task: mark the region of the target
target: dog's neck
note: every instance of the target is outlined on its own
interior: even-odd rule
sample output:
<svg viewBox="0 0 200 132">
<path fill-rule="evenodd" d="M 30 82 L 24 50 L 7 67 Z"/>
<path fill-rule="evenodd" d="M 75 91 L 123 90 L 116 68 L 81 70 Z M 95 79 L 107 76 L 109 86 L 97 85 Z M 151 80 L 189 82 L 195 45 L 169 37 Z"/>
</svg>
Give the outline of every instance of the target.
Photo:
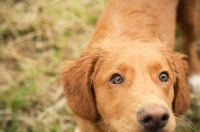
<svg viewBox="0 0 200 132">
<path fill-rule="evenodd" d="M 154 4 L 150 5 L 146 5 L 144 1 L 142 5 L 139 5 L 142 4 L 140 2 L 132 3 L 125 1 L 127 0 L 123 1 L 116 0 L 109 3 L 105 11 L 101 16 L 96 26 L 96 29 L 92 38 L 90 46 L 93 43 L 100 43 L 105 40 L 110 39 L 111 41 L 114 40 L 118 42 L 139 40 L 143 42 L 152 42 L 152 38 L 158 39 L 163 42 L 167 42 L 169 47 L 169 45 L 173 47 L 175 34 L 174 35 L 175 27 L 175 22 L 176 16 L 171 16 L 173 15 L 166 16 L 162 15 L 163 11 L 163 14 L 168 14 L 166 13 L 168 9 L 165 10 L 166 7 L 162 5 L 156 5 Z M 172 6 L 166 6 L 172 8 L 171 10 L 176 9 Z M 158 15 L 157 11 L 162 11 L 159 15 Z M 141 6 L 145 7 L 141 9 Z M 176 10 L 173 11 L 176 12 Z M 165 19 L 162 18 L 165 17 Z M 174 24 L 171 23 L 174 22 Z M 168 28 L 165 27 L 167 26 Z"/>
</svg>

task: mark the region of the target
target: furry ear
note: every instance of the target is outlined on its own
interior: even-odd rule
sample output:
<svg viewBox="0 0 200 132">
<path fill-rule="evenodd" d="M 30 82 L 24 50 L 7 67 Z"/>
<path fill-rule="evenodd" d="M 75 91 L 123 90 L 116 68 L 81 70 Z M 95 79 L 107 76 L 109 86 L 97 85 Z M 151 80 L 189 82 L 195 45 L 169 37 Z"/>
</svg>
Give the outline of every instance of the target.
<svg viewBox="0 0 200 132">
<path fill-rule="evenodd" d="M 184 55 L 179 53 L 175 53 L 173 57 L 174 70 L 176 75 L 176 82 L 174 86 L 174 94 L 173 109 L 175 114 L 184 114 L 190 105 L 190 91 L 188 83 L 188 79 L 189 75 L 188 71 L 188 65 L 186 61 L 182 59 L 185 57 Z"/>
<path fill-rule="evenodd" d="M 97 112 L 93 91 L 90 85 L 91 83 L 90 77 L 94 70 L 94 66 L 98 59 L 97 53 L 93 54 L 91 53 L 85 52 L 81 57 L 75 60 L 66 62 L 63 68 L 62 76 L 62 80 L 65 94 L 67 98 L 68 104 L 74 113 L 75 114 L 85 119 L 92 121 L 96 119 L 98 114 Z"/>
</svg>

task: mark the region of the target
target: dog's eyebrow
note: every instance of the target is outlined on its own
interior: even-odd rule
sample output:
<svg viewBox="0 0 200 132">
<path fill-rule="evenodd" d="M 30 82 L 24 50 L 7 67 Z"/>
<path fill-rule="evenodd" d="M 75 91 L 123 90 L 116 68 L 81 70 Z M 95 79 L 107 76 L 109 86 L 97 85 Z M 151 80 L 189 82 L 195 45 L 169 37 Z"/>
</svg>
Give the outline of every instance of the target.
<svg viewBox="0 0 200 132">
<path fill-rule="evenodd" d="M 154 62 L 148 66 L 149 70 L 151 71 L 156 70 L 160 70 L 162 67 L 161 63 L 157 61 Z"/>
</svg>

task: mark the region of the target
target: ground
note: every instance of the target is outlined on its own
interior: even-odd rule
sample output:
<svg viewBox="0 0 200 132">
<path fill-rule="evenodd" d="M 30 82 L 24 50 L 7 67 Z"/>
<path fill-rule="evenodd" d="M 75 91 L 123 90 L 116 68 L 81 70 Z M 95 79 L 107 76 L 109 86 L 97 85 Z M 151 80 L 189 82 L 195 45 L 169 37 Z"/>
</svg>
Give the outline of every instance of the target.
<svg viewBox="0 0 200 132">
<path fill-rule="evenodd" d="M 63 93 L 60 76 L 60 68 L 64 60 L 77 58 L 88 44 L 98 17 L 104 8 L 107 0 L 62 0 L 2 0 L 0 3 L 0 74 L 0 132 L 72 132 L 75 126 L 75 122 L 73 116 L 68 107 Z M 177 129 L 177 131 L 189 131 L 189 127 L 194 128 L 191 124 L 194 124 L 197 132 L 200 132 L 200 97 L 192 93 L 193 102 L 185 117 L 188 119 L 182 119 L 182 122 L 178 121 L 180 125 Z M 177 44 L 181 43 L 181 39 L 179 36 L 179 32 L 177 32 Z M 188 125 L 188 130 L 186 128 Z"/>
</svg>

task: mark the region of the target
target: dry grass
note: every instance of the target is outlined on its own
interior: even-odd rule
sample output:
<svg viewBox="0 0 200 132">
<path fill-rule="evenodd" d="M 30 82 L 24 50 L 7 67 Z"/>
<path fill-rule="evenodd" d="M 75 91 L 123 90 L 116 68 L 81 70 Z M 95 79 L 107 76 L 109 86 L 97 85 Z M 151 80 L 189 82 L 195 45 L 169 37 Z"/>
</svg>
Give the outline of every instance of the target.
<svg viewBox="0 0 200 132">
<path fill-rule="evenodd" d="M 72 132 L 75 126 L 75 122 L 71 113 L 66 104 L 66 101 L 63 94 L 60 77 L 60 64 L 66 59 L 71 59 L 77 57 L 86 46 L 89 40 L 98 16 L 105 6 L 105 1 L 101 0 L 67 0 L 63 1 L 59 0 L 9 0 L 3 1 L 0 1 L 0 75 L 0 132 Z M 192 105 L 192 109 L 189 110 L 187 117 L 198 125 L 200 119 L 199 102 L 199 98 L 195 97 L 194 105 Z"/>
<path fill-rule="evenodd" d="M 0 132 L 66 132 L 71 132 L 74 128 L 75 122 L 66 104 L 61 85 L 59 69 L 61 62 L 67 59 L 71 59 L 77 57 L 84 48 L 88 42 L 98 15 L 104 7 L 104 1 L 98 0 L 94 1 L 90 0 L 75 0 L 71 1 L 49 0 L 10 0 L 6 1 L 0 1 L 0 53 Z"/>
</svg>

